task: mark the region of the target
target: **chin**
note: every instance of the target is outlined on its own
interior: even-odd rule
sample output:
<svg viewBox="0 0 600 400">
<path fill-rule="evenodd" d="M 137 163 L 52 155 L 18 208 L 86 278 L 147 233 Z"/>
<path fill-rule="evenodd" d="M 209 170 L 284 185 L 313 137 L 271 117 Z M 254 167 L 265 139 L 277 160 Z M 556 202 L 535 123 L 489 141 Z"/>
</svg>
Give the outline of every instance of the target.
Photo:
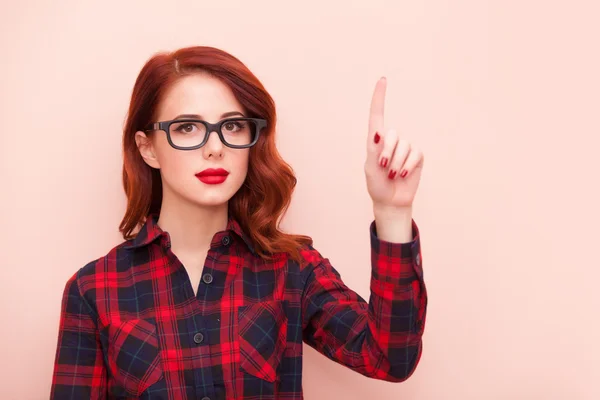
<svg viewBox="0 0 600 400">
<path fill-rule="evenodd" d="M 230 200 L 233 195 L 229 190 L 217 191 L 213 193 L 202 193 L 193 197 L 192 201 L 201 206 L 220 206 L 226 203 Z"/>
<path fill-rule="evenodd" d="M 180 195 L 177 196 L 183 198 L 187 201 L 200 207 L 217 207 L 226 204 L 232 198 L 239 188 L 238 185 L 216 185 L 213 187 L 208 186 L 201 188 L 195 185 L 192 187 L 180 186 L 178 190 L 172 190 Z"/>
</svg>

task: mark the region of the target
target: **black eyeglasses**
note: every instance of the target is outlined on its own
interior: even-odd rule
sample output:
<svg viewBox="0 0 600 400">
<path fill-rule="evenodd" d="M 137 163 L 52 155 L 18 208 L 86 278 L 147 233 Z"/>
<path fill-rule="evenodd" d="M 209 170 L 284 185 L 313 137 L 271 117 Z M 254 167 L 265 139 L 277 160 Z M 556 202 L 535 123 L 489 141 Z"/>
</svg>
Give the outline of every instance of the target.
<svg viewBox="0 0 600 400">
<path fill-rule="evenodd" d="M 267 121 L 263 119 L 240 117 L 225 119 L 213 124 L 206 121 L 195 119 L 180 119 L 158 122 L 149 125 L 144 131 L 161 130 L 167 133 L 167 138 L 169 143 L 173 148 L 181 150 L 192 150 L 197 149 L 205 145 L 211 132 L 216 131 L 221 141 L 225 146 L 238 149 L 251 147 L 257 142 L 260 133 L 267 125 Z"/>
</svg>

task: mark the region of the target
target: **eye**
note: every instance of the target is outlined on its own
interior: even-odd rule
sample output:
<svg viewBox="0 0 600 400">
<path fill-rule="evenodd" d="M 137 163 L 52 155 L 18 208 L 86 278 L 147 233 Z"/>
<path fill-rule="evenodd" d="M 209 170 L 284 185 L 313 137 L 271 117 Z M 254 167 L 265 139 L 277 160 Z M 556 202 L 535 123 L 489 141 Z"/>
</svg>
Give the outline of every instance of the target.
<svg viewBox="0 0 600 400">
<path fill-rule="evenodd" d="M 188 134 L 193 133 L 199 129 L 199 127 L 194 123 L 188 123 L 184 122 L 184 123 L 175 124 L 171 126 L 171 131 L 172 131 L 183 134 Z"/>
<path fill-rule="evenodd" d="M 191 133 L 195 127 L 193 124 L 183 124 L 182 126 L 181 124 L 180 130 L 187 133 Z"/>
<path fill-rule="evenodd" d="M 239 130 L 243 129 L 243 123 L 240 121 L 232 121 L 224 124 L 224 128 L 228 131 L 233 132 L 239 131 Z"/>
</svg>

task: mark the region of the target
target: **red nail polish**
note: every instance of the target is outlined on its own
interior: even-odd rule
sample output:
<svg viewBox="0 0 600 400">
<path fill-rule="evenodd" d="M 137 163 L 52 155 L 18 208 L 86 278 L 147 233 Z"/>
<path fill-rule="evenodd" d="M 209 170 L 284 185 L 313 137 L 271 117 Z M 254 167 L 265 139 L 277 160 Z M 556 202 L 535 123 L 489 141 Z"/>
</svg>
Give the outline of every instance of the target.
<svg viewBox="0 0 600 400">
<path fill-rule="evenodd" d="M 394 179 L 394 178 L 396 175 L 396 171 L 393 171 L 393 170 L 389 172 L 388 178 L 390 179 Z"/>
<path fill-rule="evenodd" d="M 407 175 L 408 171 L 407 170 L 403 170 L 401 174 L 402 179 L 403 178 Z"/>
<path fill-rule="evenodd" d="M 381 167 L 385 168 L 387 166 L 388 160 L 388 159 L 384 157 L 385 158 L 382 158 L 380 163 Z"/>
<path fill-rule="evenodd" d="M 376 132 L 374 137 L 374 141 L 376 144 L 379 143 L 380 139 L 380 137 L 378 133 Z"/>
</svg>

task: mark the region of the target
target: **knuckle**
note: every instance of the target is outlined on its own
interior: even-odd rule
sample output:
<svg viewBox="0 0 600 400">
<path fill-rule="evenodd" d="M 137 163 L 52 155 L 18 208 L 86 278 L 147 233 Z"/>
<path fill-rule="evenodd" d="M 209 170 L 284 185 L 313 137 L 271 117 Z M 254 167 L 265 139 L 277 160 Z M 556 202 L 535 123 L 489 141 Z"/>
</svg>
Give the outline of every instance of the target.
<svg viewBox="0 0 600 400">
<path fill-rule="evenodd" d="M 422 161 L 424 158 L 423 152 L 419 149 L 413 149 L 411 153 L 413 159 L 414 157 L 415 161 Z"/>
<path fill-rule="evenodd" d="M 404 139 L 400 139 L 398 143 L 398 146 L 404 149 L 411 149 L 412 145 L 411 144 L 408 140 Z"/>
<path fill-rule="evenodd" d="M 398 137 L 398 133 L 396 129 L 392 128 L 390 129 L 388 129 L 387 134 L 388 136 L 396 138 L 396 141 Z"/>
<path fill-rule="evenodd" d="M 386 135 L 386 140 L 384 144 L 385 146 L 386 144 L 388 148 L 393 148 L 397 147 L 398 140 L 398 136 L 396 135 Z"/>
</svg>

